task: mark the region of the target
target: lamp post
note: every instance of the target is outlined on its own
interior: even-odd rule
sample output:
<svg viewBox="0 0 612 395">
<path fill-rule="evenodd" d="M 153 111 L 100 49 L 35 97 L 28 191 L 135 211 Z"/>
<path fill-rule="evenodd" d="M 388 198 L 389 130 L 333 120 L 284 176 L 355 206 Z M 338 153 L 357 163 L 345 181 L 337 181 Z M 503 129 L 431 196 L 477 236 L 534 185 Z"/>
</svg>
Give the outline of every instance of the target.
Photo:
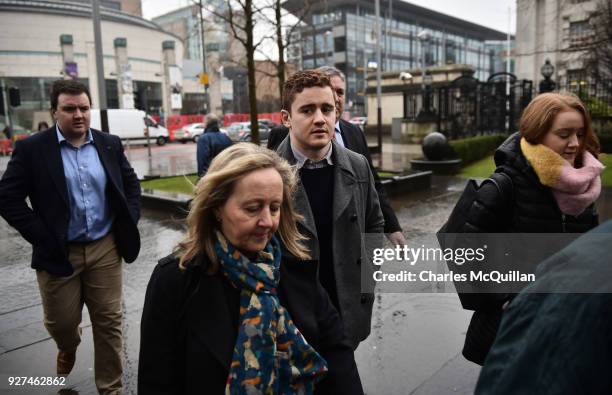
<svg viewBox="0 0 612 395">
<path fill-rule="evenodd" d="M 404 110 L 403 118 L 407 120 L 409 114 L 408 107 L 409 103 L 408 102 L 408 95 L 406 89 L 406 83 L 408 82 L 412 82 L 413 76 L 408 72 L 402 72 L 399 74 L 399 78 L 402 82 L 404 86 L 403 98 L 404 102 L 403 110 Z"/>
<path fill-rule="evenodd" d="M 431 91 L 431 85 L 433 81 L 432 75 L 426 70 L 424 70 L 423 81 L 424 91 L 423 104 L 423 114 L 431 115 L 430 105 Z"/>
<path fill-rule="evenodd" d="M 546 59 L 545 64 L 541 67 L 540 71 L 545 80 L 540 80 L 539 87 L 539 93 L 544 93 L 553 91 L 556 87 L 556 83 L 551 79 L 555 69 L 551 63 L 549 59 Z"/>
<path fill-rule="evenodd" d="M 425 52 L 426 44 L 429 39 L 429 34 L 427 30 L 422 30 L 416 35 L 421 44 L 421 64 L 422 68 L 421 72 L 422 74 L 421 78 L 422 92 L 422 107 L 417 117 L 418 120 L 425 121 L 430 121 L 433 115 L 430 109 L 430 92 L 432 80 L 432 76 L 427 72 Z"/>
<path fill-rule="evenodd" d="M 332 32 L 328 30 L 324 34 L 324 39 L 325 57 L 325 61 L 327 65 L 331 65 L 329 58 L 330 47 L 328 42 L 332 36 Z M 333 53 L 333 44 L 331 47 Z M 332 61 L 333 59 L 333 54 L 332 56 Z"/>
</svg>

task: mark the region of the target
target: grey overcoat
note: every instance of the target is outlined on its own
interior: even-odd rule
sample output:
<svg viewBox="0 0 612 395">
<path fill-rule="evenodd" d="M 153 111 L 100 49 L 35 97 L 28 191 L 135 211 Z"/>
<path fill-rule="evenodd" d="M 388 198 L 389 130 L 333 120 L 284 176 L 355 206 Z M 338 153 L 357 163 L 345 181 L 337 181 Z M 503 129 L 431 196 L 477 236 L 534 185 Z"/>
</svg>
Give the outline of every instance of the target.
<svg viewBox="0 0 612 395">
<path fill-rule="evenodd" d="M 362 293 L 362 273 L 366 276 L 363 281 L 372 284 L 371 274 L 373 267 L 365 261 L 362 269 L 362 254 L 366 256 L 363 233 L 383 233 L 384 221 L 370 168 L 365 157 L 341 147 L 332 140 L 332 160 L 334 164 L 333 219 L 333 238 L 332 242 L 334 271 L 340 312 L 344 324 L 346 338 L 354 349 L 369 335 L 371 328 L 371 320 L 374 297 L 372 293 Z M 303 217 L 299 224 L 299 231 L 308 237 L 307 245 L 313 259 L 319 259 L 319 245 L 314 219 L 306 192 L 302 184 L 299 181 L 294 199 L 296 209 Z M 278 146 L 277 153 L 292 164 L 296 163 L 288 137 Z"/>
</svg>

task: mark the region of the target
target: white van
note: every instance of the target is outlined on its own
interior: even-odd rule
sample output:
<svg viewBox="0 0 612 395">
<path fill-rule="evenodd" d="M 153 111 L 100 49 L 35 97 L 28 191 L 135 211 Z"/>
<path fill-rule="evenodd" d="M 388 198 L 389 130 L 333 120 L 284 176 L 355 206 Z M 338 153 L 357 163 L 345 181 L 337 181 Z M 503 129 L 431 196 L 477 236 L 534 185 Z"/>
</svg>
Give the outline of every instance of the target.
<svg viewBox="0 0 612 395">
<path fill-rule="evenodd" d="M 145 133 L 148 125 L 150 139 L 160 145 L 164 145 L 169 139 L 169 134 L 166 128 L 158 124 L 142 110 L 130 109 L 107 109 L 109 129 L 110 133 L 118 136 L 123 140 L 138 140 L 146 142 L 147 137 Z M 91 109 L 91 128 L 101 130 L 100 109 Z"/>
</svg>

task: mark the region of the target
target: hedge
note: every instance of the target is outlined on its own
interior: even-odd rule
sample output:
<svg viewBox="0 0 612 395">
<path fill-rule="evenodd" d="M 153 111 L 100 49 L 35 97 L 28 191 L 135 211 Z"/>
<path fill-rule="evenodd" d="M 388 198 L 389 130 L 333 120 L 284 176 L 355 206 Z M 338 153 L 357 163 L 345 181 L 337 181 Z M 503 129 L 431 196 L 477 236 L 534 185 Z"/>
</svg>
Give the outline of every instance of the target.
<svg viewBox="0 0 612 395">
<path fill-rule="evenodd" d="M 503 134 L 495 134 L 491 135 L 477 136 L 468 138 L 448 141 L 450 145 L 456 154 L 462 161 L 462 165 L 464 166 L 485 157 L 489 155 L 498 147 L 503 143 L 508 136 Z"/>
</svg>

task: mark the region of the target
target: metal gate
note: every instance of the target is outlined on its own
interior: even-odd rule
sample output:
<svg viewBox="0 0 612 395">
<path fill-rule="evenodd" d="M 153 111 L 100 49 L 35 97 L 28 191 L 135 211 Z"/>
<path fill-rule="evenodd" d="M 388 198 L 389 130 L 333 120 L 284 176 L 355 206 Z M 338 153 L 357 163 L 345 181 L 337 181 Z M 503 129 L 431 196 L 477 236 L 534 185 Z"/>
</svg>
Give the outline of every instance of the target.
<svg viewBox="0 0 612 395">
<path fill-rule="evenodd" d="M 447 86 L 439 88 L 437 94 L 438 130 L 450 139 L 462 138 L 482 134 L 505 133 L 517 131 L 517 123 L 523 110 L 531 100 L 532 94 L 532 82 L 528 80 L 518 80 L 515 75 L 508 73 L 495 73 L 485 83 L 469 76 L 463 76 L 456 79 Z"/>
</svg>

